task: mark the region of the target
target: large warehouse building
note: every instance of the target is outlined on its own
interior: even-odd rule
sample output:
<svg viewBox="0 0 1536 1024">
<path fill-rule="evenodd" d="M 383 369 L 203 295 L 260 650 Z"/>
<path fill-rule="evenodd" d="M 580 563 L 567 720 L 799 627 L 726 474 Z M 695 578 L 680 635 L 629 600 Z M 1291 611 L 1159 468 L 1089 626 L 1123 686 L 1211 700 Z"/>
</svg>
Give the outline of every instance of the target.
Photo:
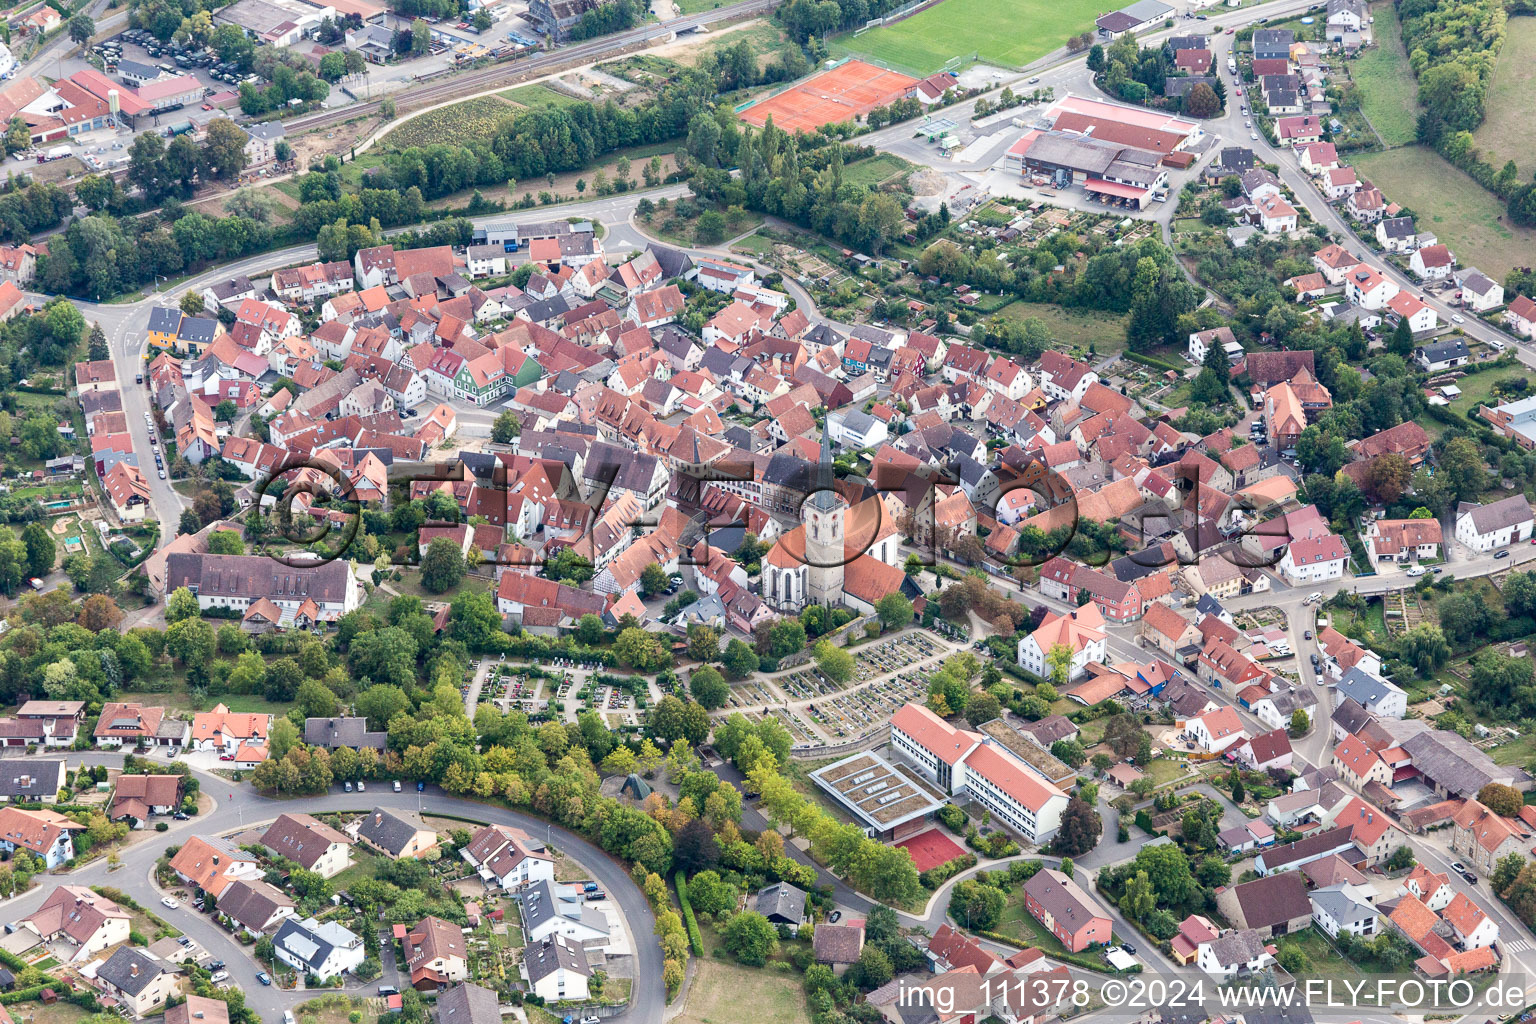
<svg viewBox="0 0 1536 1024">
<path fill-rule="evenodd" d="M 1060 187 L 1079 184 L 1109 204 L 1141 209 L 1168 185 L 1167 166 L 1187 166 L 1194 158 L 1187 148 L 1204 136 L 1197 123 L 1156 111 L 1123 106 L 1089 98 L 1068 96 L 1051 107 L 1043 117 L 1048 127 L 1030 129 L 1009 149 L 1005 160 L 1029 179 L 1047 178 Z"/>
</svg>

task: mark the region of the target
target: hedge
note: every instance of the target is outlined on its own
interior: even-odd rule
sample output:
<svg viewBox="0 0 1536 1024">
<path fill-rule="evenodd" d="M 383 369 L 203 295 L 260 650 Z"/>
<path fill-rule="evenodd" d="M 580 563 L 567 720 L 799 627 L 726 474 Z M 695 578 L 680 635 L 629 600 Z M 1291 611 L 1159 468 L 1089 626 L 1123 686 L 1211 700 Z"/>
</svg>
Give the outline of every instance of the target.
<svg viewBox="0 0 1536 1024">
<path fill-rule="evenodd" d="M 1168 361 L 1157 357 L 1135 352 L 1125 351 L 1122 356 L 1127 359 L 1154 368 L 1182 373 L 1185 368 Z"/>
<path fill-rule="evenodd" d="M 942 884 L 962 870 L 967 870 L 977 864 L 978 859 L 974 853 L 965 853 L 960 856 L 920 873 L 918 882 L 931 891 L 939 888 Z"/>
<path fill-rule="evenodd" d="M 701 936 L 687 891 L 687 885 L 684 871 L 680 868 L 675 874 L 675 884 L 692 952 L 695 957 L 704 957 L 704 949 Z"/>
</svg>

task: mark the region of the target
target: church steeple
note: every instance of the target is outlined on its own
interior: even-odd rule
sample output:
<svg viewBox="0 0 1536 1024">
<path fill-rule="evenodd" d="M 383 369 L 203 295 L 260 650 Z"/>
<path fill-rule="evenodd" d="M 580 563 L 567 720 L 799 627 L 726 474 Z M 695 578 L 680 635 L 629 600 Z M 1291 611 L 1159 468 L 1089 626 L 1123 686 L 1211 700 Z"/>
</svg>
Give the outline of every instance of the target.
<svg viewBox="0 0 1536 1024">
<path fill-rule="evenodd" d="M 814 478 L 811 499 L 811 506 L 821 511 L 830 511 L 836 507 L 838 499 L 835 489 L 835 476 L 828 430 L 823 429 L 819 458 Z"/>
</svg>

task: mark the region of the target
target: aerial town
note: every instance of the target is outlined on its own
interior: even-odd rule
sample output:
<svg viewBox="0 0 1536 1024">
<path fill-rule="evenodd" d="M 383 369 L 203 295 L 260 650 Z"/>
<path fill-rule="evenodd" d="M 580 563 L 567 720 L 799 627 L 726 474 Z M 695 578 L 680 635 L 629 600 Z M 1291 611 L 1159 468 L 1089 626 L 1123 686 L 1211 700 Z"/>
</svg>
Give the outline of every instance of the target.
<svg viewBox="0 0 1536 1024">
<path fill-rule="evenodd" d="M 1136 0 L 1123 8 L 1034 0 L 26 0 L 1 13 L 0 458 L 0 1024 L 605 1024 L 1314 1024 L 1513 1024 L 1536 1015 L 1536 171 L 1527 145 L 1536 15 L 1528 0 Z"/>
</svg>

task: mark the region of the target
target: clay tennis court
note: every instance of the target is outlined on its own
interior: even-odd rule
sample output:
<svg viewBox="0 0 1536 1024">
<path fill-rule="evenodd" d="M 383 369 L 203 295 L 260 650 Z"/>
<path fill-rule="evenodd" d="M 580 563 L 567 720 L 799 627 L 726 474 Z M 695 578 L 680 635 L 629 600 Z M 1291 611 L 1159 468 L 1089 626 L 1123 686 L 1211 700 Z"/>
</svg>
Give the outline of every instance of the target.
<svg viewBox="0 0 1536 1024">
<path fill-rule="evenodd" d="M 926 871 L 963 855 L 965 851 L 937 829 L 930 829 L 918 835 L 894 844 L 896 846 L 907 850 L 919 872 Z"/>
<path fill-rule="evenodd" d="M 761 127 L 771 114 L 776 126 L 790 133 L 813 132 L 822 125 L 849 121 L 901 98 L 918 83 L 916 79 L 857 60 L 850 60 L 740 112 L 740 119 Z"/>
</svg>

